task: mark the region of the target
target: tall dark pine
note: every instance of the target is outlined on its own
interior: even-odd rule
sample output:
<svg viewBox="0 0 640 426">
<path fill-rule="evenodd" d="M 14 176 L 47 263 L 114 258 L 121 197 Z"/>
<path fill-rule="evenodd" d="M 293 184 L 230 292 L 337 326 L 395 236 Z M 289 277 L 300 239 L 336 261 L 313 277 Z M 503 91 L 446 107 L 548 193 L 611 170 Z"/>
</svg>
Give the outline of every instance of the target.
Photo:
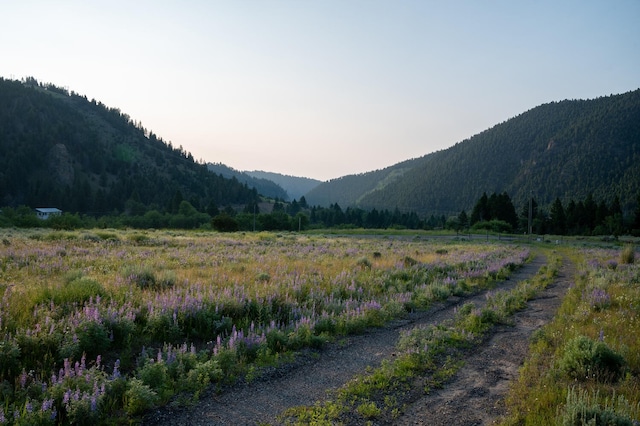
<svg viewBox="0 0 640 426">
<path fill-rule="evenodd" d="M 561 200 L 557 197 L 550 210 L 551 230 L 552 233 L 558 235 L 564 235 L 566 232 L 566 218 L 563 206 Z"/>
<path fill-rule="evenodd" d="M 485 221 L 490 220 L 490 215 L 488 203 L 488 199 L 486 191 L 477 202 L 474 207 L 472 211 L 470 221 L 471 225 L 481 221 Z"/>
</svg>

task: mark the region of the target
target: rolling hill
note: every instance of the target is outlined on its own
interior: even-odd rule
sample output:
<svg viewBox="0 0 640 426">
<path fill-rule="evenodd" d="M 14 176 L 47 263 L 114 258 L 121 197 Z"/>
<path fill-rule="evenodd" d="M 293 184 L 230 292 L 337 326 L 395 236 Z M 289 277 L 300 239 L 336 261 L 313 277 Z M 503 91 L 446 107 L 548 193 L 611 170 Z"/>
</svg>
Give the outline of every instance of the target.
<svg viewBox="0 0 640 426">
<path fill-rule="evenodd" d="M 482 132 L 449 148 L 373 172 L 342 177 L 319 185 L 305 196 L 310 204 L 326 205 L 337 202 L 343 207 L 354 206 L 366 209 L 397 209 L 425 214 L 456 214 L 463 209 L 470 210 L 483 193 L 508 193 L 516 206 L 524 205 L 531 193 L 541 206 L 549 205 L 557 198 L 564 202 L 573 199 L 583 199 L 590 192 L 595 199 L 610 200 L 617 195 L 624 210 L 629 211 L 634 208 L 640 188 L 640 90 L 588 100 L 567 100 L 541 105 Z"/>
</svg>

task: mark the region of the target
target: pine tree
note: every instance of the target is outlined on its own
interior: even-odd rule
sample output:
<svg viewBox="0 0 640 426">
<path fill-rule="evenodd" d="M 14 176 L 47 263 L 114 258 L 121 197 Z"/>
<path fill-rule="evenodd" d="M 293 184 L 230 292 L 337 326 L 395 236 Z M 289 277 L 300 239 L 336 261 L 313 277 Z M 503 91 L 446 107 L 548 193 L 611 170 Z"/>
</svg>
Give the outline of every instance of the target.
<svg viewBox="0 0 640 426">
<path fill-rule="evenodd" d="M 564 235 L 566 232 L 566 218 L 563 206 L 561 200 L 557 197 L 551 208 L 550 214 L 551 218 L 551 233 L 559 235 Z"/>
</svg>

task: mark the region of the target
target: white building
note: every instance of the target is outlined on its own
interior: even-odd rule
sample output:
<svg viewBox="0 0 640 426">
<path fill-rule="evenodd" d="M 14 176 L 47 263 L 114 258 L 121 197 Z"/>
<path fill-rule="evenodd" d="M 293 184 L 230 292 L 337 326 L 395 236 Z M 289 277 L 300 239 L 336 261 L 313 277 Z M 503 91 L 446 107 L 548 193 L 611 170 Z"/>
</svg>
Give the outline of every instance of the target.
<svg viewBox="0 0 640 426">
<path fill-rule="evenodd" d="M 45 220 L 51 217 L 52 216 L 57 216 L 62 214 L 62 211 L 56 208 L 35 208 L 36 214 L 39 219 Z"/>
</svg>

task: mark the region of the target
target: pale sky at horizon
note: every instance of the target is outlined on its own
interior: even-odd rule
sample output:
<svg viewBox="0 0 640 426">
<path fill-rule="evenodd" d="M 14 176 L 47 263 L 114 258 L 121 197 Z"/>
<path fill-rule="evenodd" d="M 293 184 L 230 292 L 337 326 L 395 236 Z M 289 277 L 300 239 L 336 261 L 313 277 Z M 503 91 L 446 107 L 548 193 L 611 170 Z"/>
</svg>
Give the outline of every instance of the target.
<svg viewBox="0 0 640 426">
<path fill-rule="evenodd" d="M 325 180 L 378 169 L 446 148 L 540 104 L 567 99 L 586 99 L 640 89 L 640 0 L 608 1 L 390 1 L 368 0 L 282 1 L 94 1 L 0 1 L 0 77 L 17 79 L 32 76 L 44 83 L 52 83 L 121 110 L 149 130 L 207 162 L 220 162 L 239 170 L 262 170 Z"/>
</svg>

